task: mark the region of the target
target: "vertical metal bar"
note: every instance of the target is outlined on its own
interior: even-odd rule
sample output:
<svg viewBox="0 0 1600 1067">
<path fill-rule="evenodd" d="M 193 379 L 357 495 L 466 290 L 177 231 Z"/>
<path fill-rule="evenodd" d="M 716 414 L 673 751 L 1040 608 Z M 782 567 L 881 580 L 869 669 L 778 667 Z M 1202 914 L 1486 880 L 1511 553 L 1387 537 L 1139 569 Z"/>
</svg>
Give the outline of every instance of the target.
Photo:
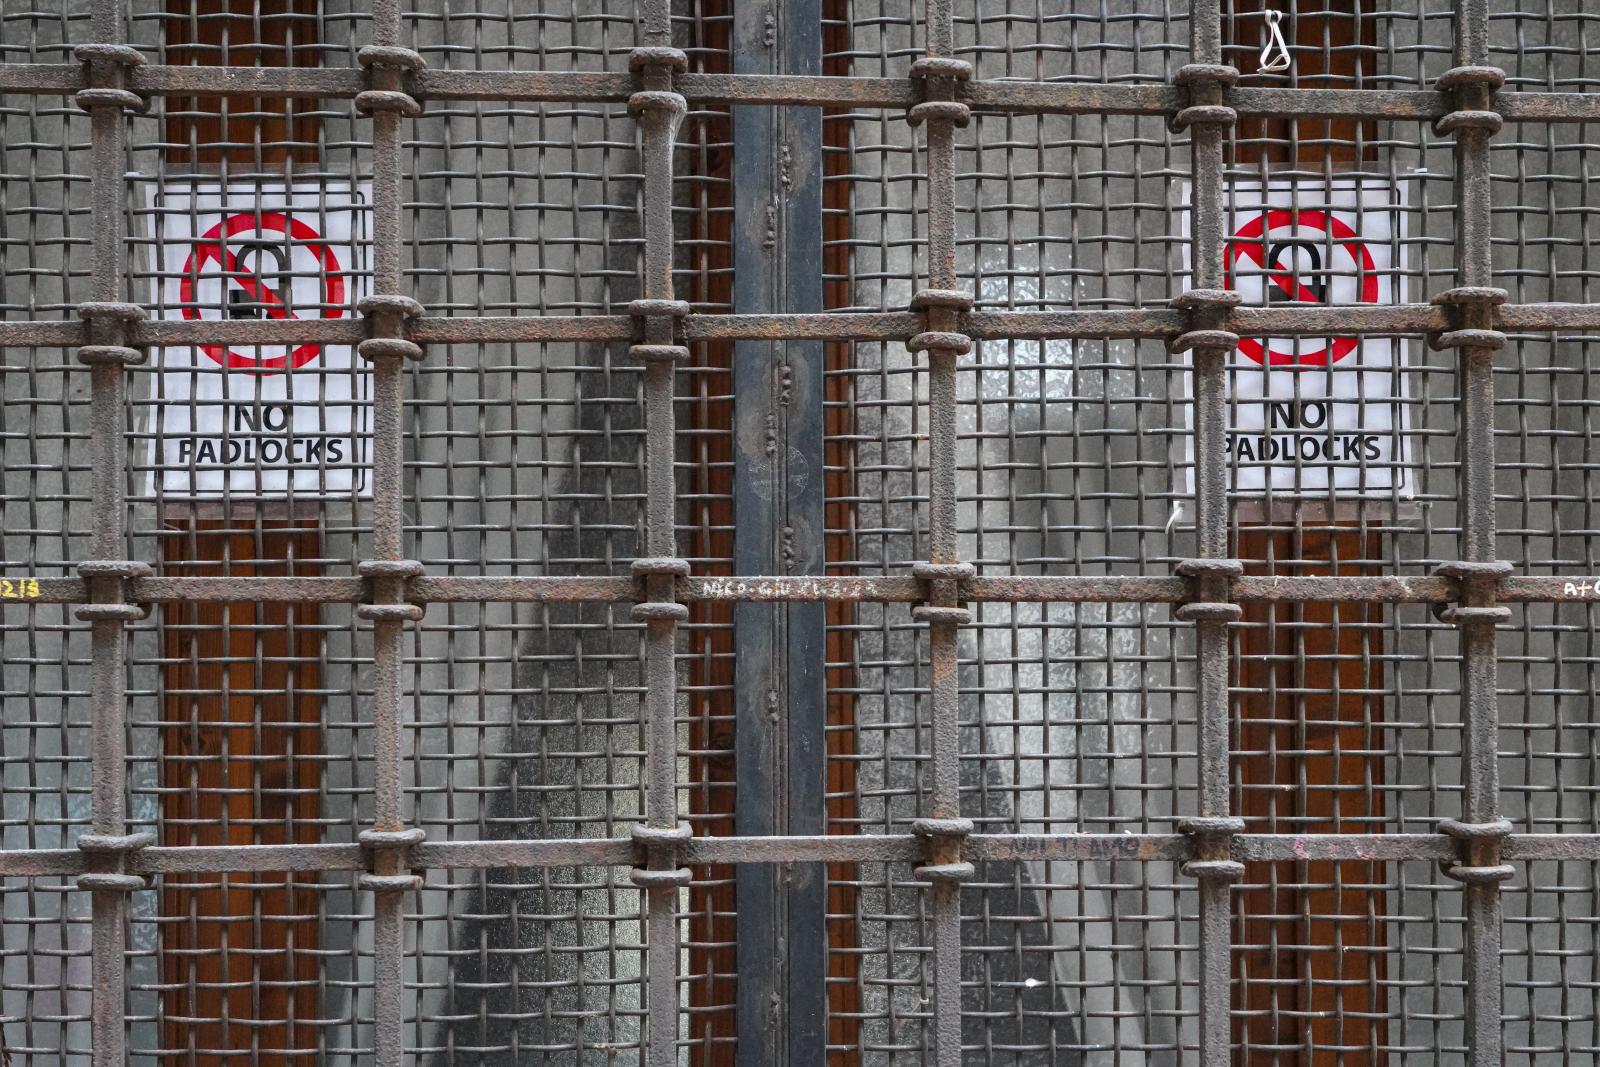
<svg viewBox="0 0 1600 1067">
<path fill-rule="evenodd" d="M 636 561 L 633 570 L 643 585 L 644 602 L 634 606 L 634 617 L 646 623 L 644 716 L 647 789 L 645 819 L 634 835 L 644 847 L 648 867 L 634 869 L 631 878 L 645 893 L 647 948 L 647 1062 L 653 1067 L 675 1065 L 680 1024 L 678 907 L 680 891 L 689 881 L 689 871 L 677 866 L 677 844 L 687 837 L 688 828 L 678 826 L 677 767 L 678 754 L 676 641 L 678 624 L 688 617 L 688 607 L 675 601 L 675 578 L 687 573 L 687 563 L 676 556 L 676 533 L 674 369 L 689 356 L 686 348 L 675 343 L 675 322 L 689 307 L 674 298 L 673 155 L 677 130 L 688 108 L 683 96 L 672 91 L 673 71 L 686 68 L 687 56 L 672 46 L 669 0 L 649 0 L 640 7 L 640 45 L 629 58 L 644 87 L 629 103 L 640 125 L 643 177 L 641 208 L 644 239 L 641 296 L 629 309 L 640 323 L 644 341 L 630 351 L 644 363 L 643 399 L 646 427 L 644 450 L 646 503 L 644 538 L 647 558 Z"/>
<path fill-rule="evenodd" d="M 1469 1062 L 1476 1067 L 1495 1067 L 1503 1062 L 1501 933 L 1502 909 L 1500 883 L 1515 872 L 1500 861 L 1499 843 L 1511 828 L 1499 813 L 1498 721 L 1496 624 L 1509 618 L 1509 610 L 1495 603 L 1494 583 L 1511 569 L 1495 560 L 1496 545 L 1493 353 L 1506 340 L 1494 327 L 1493 308 L 1506 294 L 1492 288 L 1490 138 L 1502 125 L 1493 107 L 1493 91 L 1504 83 L 1504 73 L 1488 65 L 1488 0 L 1463 0 L 1456 6 L 1454 68 L 1438 79 L 1438 89 L 1451 94 L 1455 110 L 1440 120 L 1438 129 L 1455 133 L 1457 287 L 1436 299 L 1453 307 L 1456 330 L 1435 341 L 1459 349 L 1462 542 L 1462 562 L 1439 569 L 1459 579 L 1462 596 L 1450 616 L 1461 627 L 1465 786 L 1462 821 L 1445 820 L 1440 827 L 1461 840 L 1462 862 L 1445 870 L 1463 884 L 1466 923 L 1467 1041 Z"/>
<path fill-rule="evenodd" d="M 1223 64 L 1220 2 L 1206 2 L 1191 7 L 1190 63 L 1180 70 L 1177 82 L 1188 89 L 1188 105 L 1174 120 L 1191 131 L 1192 287 L 1178 302 L 1191 313 L 1191 331 L 1173 346 L 1191 349 L 1195 437 L 1194 473 L 1197 557 L 1178 568 L 1196 581 L 1196 598 L 1175 614 L 1196 624 L 1198 764 L 1198 817 L 1179 824 L 1196 839 L 1196 858 L 1184 868 L 1199 881 L 1199 1062 L 1202 1067 L 1224 1067 L 1230 1060 L 1231 952 L 1230 886 L 1244 870 L 1229 854 L 1230 835 L 1243 827 L 1230 813 L 1229 623 L 1241 615 L 1239 607 L 1227 602 L 1227 579 L 1243 570 L 1239 562 L 1228 559 L 1230 516 L 1228 485 L 1226 401 L 1227 358 L 1239 339 L 1221 328 L 1226 310 L 1239 302 L 1236 294 L 1225 291 L 1224 248 L 1226 216 L 1224 169 L 1224 143 L 1236 115 L 1225 103 L 1225 89 L 1237 79 L 1237 72 Z"/>
<path fill-rule="evenodd" d="M 734 348 L 735 572 L 742 575 L 821 574 L 823 565 L 823 344 L 815 341 L 744 341 Z M 733 608 L 739 647 L 735 673 L 737 800 L 734 831 L 741 837 L 824 833 L 825 611 L 823 604 L 739 604 Z M 817 313 L 822 310 L 821 111 L 813 107 L 739 107 L 733 110 L 735 313 Z M 745 1064 L 819 1063 L 825 1058 L 826 960 L 826 866 L 820 863 L 741 865 L 736 886 L 738 1062 Z M 734 74 L 815 75 L 821 73 L 821 1 L 760 0 L 735 6 L 732 63 Z"/>
<path fill-rule="evenodd" d="M 962 1060 L 961 941 L 961 884 L 974 870 L 961 856 L 961 846 L 972 825 L 961 817 L 959 779 L 960 717 L 957 630 L 971 616 L 958 602 L 960 580 L 973 572 L 958 556 L 956 444 L 957 440 L 956 361 L 972 345 L 959 331 L 961 314 L 973 306 L 970 295 L 958 289 L 955 219 L 955 128 L 969 121 L 969 107 L 955 98 L 957 85 L 970 75 L 970 66 L 955 58 L 952 0 L 928 0 L 925 12 L 927 55 L 912 65 L 911 76 L 922 88 L 923 100 L 908 113 L 909 122 L 926 124 L 928 288 L 917 293 L 913 304 L 925 313 L 925 331 L 908 341 L 908 350 L 926 353 L 928 371 L 929 511 L 928 526 L 929 560 L 913 571 L 927 582 L 928 602 L 913 611 L 929 628 L 931 767 L 929 815 L 915 826 L 928 840 L 927 862 L 916 874 L 930 882 L 933 972 L 932 1026 L 935 1061 L 943 1067 L 954 1067 Z"/>
<path fill-rule="evenodd" d="M 78 569 L 89 585 L 90 599 L 76 614 L 91 624 L 91 828 L 77 841 L 81 851 L 98 858 L 76 884 L 91 892 L 92 1007 L 91 1012 L 92 1060 L 96 1067 L 121 1067 L 126 1061 L 125 973 L 127 892 L 144 887 L 143 879 L 126 874 L 124 857 L 148 842 L 148 835 L 129 836 L 126 831 L 126 623 L 143 613 L 125 602 L 124 580 L 149 571 L 145 566 L 125 561 L 126 477 L 124 424 L 125 366 L 143 357 L 126 344 L 126 324 L 143 317 L 141 308 L 124 302 L 126 127 L 124 109 L 141 103 L 126 87 L 125 71 L 143 60 L 126 44 L 123 7 L 119 0 L 95 0 L 90 13 L 94 43 L 76 50 L 86 65 L 88 87 L 78 94 L 77 103 L 91 114 L 92 301 L 79 306 L 88 344 L 79 349 L 78 360 L 91 366 L 91 558 Z"/>
<path fill-rule="evenodd" d="M 402 45 L 402 15 L 398 0 L 375 0 L 372 42 L 359 56 L 368 70 L 369 88 L 356 98 L 356 107 L 372 117 L 373 294 L 362 302 L 370 336 L 357 350 L 372 364 L 372 557 L 359 568 L 370 584 L 370 599 L 357 610 L 373 624 L 373 701 L 374 823 L 361 839 L 372 850 L 371 871 L 361 882 L 374 893 L 373 918 L 374 1046 L 376 1067 L 400 1067 L 405 1062 L 404 895 L 419 883 L 409 872 L 405 854 L 423 835 L 404 826 L 402 777 L 405 627 L 421 616 L 421 609 L 406 602 L 405 583 L 421 571 L 420 565 L 404 560 L 403 369 L 405 358 L 420 358 L 422 350 L 403 338 L 403 321 L 419 316 L 422 309 L 402 293 L 402 118 L 418 114 L 421 108 L 405 89 L 404 74 L 421 66 L 420 56 Z"/>
</svg>

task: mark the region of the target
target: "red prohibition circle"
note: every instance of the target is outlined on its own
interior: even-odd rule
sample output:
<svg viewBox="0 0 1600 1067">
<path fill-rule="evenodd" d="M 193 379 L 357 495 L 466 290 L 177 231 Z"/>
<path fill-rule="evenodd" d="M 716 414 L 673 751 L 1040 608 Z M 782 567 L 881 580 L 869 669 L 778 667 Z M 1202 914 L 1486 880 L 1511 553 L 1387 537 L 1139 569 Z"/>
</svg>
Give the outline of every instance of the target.
<svg viewBox="0 0 1600 1067">
<path fill-rule="evenodd" d="M 195 301 L 195 283 L 201 270 L 214 260 L 229 276 L 224 283 L 233 282 L 258 303 L 266 305 L 268 318 L 287 319 L 300 317 L 287 308 L 281 296 L 257 278 L 239 273 L 234 255 L 226 246 L 227 239 L 247 231 L 276 231 L 305 246 L 322 266 L 324 318 L 342 318 L 345 287 L 336 256 L 316 231 L 302 221 L 282 212 L 244 212 L 230 215 L 202 235 L 184 265 L 179 295 L 185 320 L 198 320 L 201 316 Z M 318 342 L 299 345 L 286 356 L 258 359 L 215 344 L 200 346 L 205 355 L 224 367 L 269 373 L 296 369 L 316 358 L 323 348 Z"/>
<path fill-rule="evenodd" d="M 1362 273 L 1364 281 L 1358 298 L 1361 303 L 1377 303 L 1379 285 L 1374 261 L 1364 243 L 1350 243 L 1359 236 L 1354 229 L 1331 213 L 1315 210 L 1272 209 L 1249 221 L 1229 240 L 1225 255 L 1226 285 L 1234 289 L 1234 266 L 1241 255 L 1266 270 L 1273 269 L 1262 263 L 1264 236 L 1273 230 L 1288 227 L 1324 230 L 1341 242 Z M 1302 353 L 1271 350 L 1258 338 L 1242 338 L 1238 347 L 1240 351 L 1255 362 L 1272 366 L 1326 366 L 1341 360 L 1358 346 L 1358 338 L 1340 336 L 1322 349 Z M 1290 271 L 1269 274 L 1269 281 L 1297 300 L 1315 302 L 1319 299 L 1302 283 L 1297 283 Z"/>
</svg>

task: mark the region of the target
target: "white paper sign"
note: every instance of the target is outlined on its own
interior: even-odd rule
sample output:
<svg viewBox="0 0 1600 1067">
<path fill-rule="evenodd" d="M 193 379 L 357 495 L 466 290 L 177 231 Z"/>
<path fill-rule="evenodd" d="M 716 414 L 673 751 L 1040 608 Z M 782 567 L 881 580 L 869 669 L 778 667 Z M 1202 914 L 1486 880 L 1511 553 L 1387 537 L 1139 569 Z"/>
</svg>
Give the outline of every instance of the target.
<svg viewBox="0 0 1600 1067">
<path fill-rule="evenodd" d="M 1244 338 L 1230 360 L 1228 445 L 1233 491 L 1245 495 L 1410 499 L 1408 384 L 1400 339 L 1352 335 L 1342 337 Z M 1394 269 L 1405 234 L 1403 188 L 1362 178 L 1322 181 L 1235 182 L 1229 188 L 1225 283 L 1240 293 L 1245 307 L 1287 303 L 1342 305 L 1389 305 L 1406 302 L 1405 279 Z M 1192 485 L 1194 438 L 1186 437 L 1185 467 Z M 1184 270 L 1190 269 L 1190 246 L 1184 242 Z M 1184 211 L 1184 237 L 1189 237 L 1190 213 Z"/>
<path fill-rule="evenodd" d="M 150 492 L 189 498 L 346 496 L 367 493 L 367 378 L 351 345 L 302 344 L 169 347 L 151 350 L 158 369 L 149 397 L 148 428 L 152 436 Z M 370 194 L 366 187 L 320 183 L 220 185 L 196 181 L 155 190 L 150 203 L 155 254 L 155 317 L 177 320 L 344 318 L 352 313 L 369 277 Z"/>
</svg>

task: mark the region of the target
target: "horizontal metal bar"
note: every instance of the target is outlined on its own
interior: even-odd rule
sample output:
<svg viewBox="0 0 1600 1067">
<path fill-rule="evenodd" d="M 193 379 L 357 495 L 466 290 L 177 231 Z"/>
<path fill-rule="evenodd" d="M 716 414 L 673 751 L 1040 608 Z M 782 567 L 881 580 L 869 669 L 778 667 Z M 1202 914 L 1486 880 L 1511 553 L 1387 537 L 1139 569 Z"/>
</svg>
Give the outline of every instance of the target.
<svg viewBox="0 0 1600 1067">
<path fill-rule="evenodd" d="M 721 74 L 683 74 L 674 79 L 674 88 L 694 106 L 773 105 L 901 109 L 919 102 L 919 91 L 908 78 Z M 424 70 L 415 75 L 411 88 L 422 101 L 498 101 L 508 103 L 624 103 L 641 87 L 638 78 L 626 72 Z M 143 95 L 303 96 L 330 99 L 351 99 L 366 88 L 366 73 L 359 68 L 189 66 L 149 64 L 130 71 L 129 88 Z M 1089 115 L 1170 115 L 1185 105 L 1181 91 L 1169 85 L 987 79 L 968 82 L 962 98 L 973 110 L 990 112 Z M 1312 117 L 1426 121 L 1440 118 L 1453 107 L 1444 93 L 1428 90 L 1237 87 L 1226 92 L 1225 103 L 1241 115 L 1259 117 Z M 1584 122 L 1600 120 L 1600 94 L 1502 91 L 1494 97 L 1494 107 L 1509 122 Z M 80 64 L 0 64 L 0 92 L 68 95 L 88 86 Z"/>
<path fill-rule="evenodd" d="M 1106 310 L 1018 311 L 974 311 L 962 319 L 963 332 L 979 341 L 1083 339 L 1112 338 L 1165 339 L 1177 336 L 1184 329 L 1182 312 L 1162 307 L 1154 308 Z"/>
<path fill-rule="evenodd" d="M 502 576 L 428 576 L 413 580 L 409 586 L 410 595 L 423 602 L 512 602 L 535 603 L 579 602 L 634 602 L 637 586 L 631 577 L 536 576 L 526 577 Z"/>
<path fill-rule="evenodd" d="M 1338 335 L 1345 336 L 1362 334 L 1385 335 L 1417 334 L 1442 330 L 1447 324 L 1443 309 L 1431 304 L 1407 304 L 1386 306 L 1364 305 L 1288 307 L 1239 307 L 1228 316 L 1228 329 L 1243 336 L 1265 337 Z"/>
<path fill-rule="evenodd" d="M 977 340 L 1170 339 L 1184 330 L 1182 313 L 1160 307 L 1104 310 L 1018 311 L 976 311 L 962 318 L 963 332 Z M 685 340 L 807 340 L 877 342 L 903 341 L 921 330 L 920 316 L 909 312 L 839 312 L 785 315 L 689 315 L 680 321 Z M 1443 309 L 1429 303 L 1386 306 L 1244 307 L 1233 310 L 1226 327 L 1242 336 L 1297 336 L 1414 335 L 1443 330 L 1447 325 Z M 421 344 L 538 343 L 634 340 L 635 323 L 628 315 L 542 316 L 426 317 L 416 322 L 409 336 Z M 361 321 L 349 318 L 319 319 L 151 320 L 128 327 L 129 343 L 149 347 L 207 344 L 356 344 L 366 336 Z M 1600 304 L 1534 303 L 1499 307 L 1495 323 L 1512 333 L 1600 332 Z M 84 343 L 83 324 L 69 320 L 0 322 L 0 347 L 72 347 Z"/>
<path fill-rule="evenodd" d="M 1600 93 L 1501 92 L 1496 94 L 1493 101 L 1495 108 L 1507 122 L 1590 122 L 1600 120 Z"/>
<path fill-rule="evenodd" d="M 836 602 L 921 603 L 926 595 L 922 580 L 901 576 L 765 576 L 719 577 L 693 576 L 678 580 L 677 597 L 685 602 Z M 636 583 L 629 576 L 440 576 L 417 577 L 409 586 L 409 595 L 418 603 L 632 603 L 638 599 Z M 207 576 L 142 578 L 129 582 L 129 600 L 136 603 L 216 602 L 359 603 L 367 596 L 363 578 L 326 576 L 287 577 Z M 1190 580 L 1166 576 L 1021 576 L 978 576 L 963 583 L 963 598 L 972 603 L 1181 603 L 1191 597 Z M 1457 597 L 1457 583 L 1451 578 L 1391 576 L 1249 576 L 1232 579 L 1229 598 L 1236 602 L 1450 603 Z M 1575 575 L 1568 577 L 1519 576 L 1502 579 L 1495 590 L 1498 602 L 1600 602 L 1600 575 Z M 12 576 L 0 604 L 84 603 L 89 595 L 80 578 Z"/>
<path fill-rule="evenodd" d="M 298 577 L 207 576 L 203 577 L 160 577 L 137 580 L 136 601 L 145 603 L 224 602 L 355 603 L 365 599 L 366 581 L 357 577 Z"/>
<path fill-rule="evenodd" d="M 691 315 L 684 320 L 683 335 L 688 340 L 790 340 L 856 341 L 901 340 L 921 331 L 921 316 L 915 313 L 885 312 L 836 312 L 830 313 L 753 315 Z"/>
<path fill-rule="evenodd" d="M 1176 112 L 1184 106 L 1183 94 L 1172 86 L 1156 84 L 1140 85 L 1075 82 L 1051 82 L 1000 80 L 979 80 L 968 83 L 961 99 L 976 111 L 1088 115 L 1163 115 Z"/>
<path fill-rule="evenodd" d="M 0 63 L 0 92 L 57 95 L 71 94 L 87 87 L 83 64 L 46 64 Z"/>
<path fill-rule="evenodd" d="M 438 100 L 526 102 L 623 103 L 642 87 L 639 80 L 629 73 L 612 73 L 439 70 L 425 69 L 415 75 L 413 83 L 417 98 L 423 101 Z"/>
<path fill-rule="evenodd" d="M 921 862 L 925 856 L 925 840 L 911 833 L 762 837 L 697 837 L 683 844 L 683 863 L 696 864 L 823 862 Z M 367 850 L 357 844 L 282 844 L 278 845 L 151 847 L 130 855 L 129 870 L 142 875 L 367 870 Z M 1193 839 L 1183 834 L 1081 833 L 1049 834 L 979 834 L 967 836 L 962 855 L 971 861 L 1181 861 L 1191 857 Z M 413 847 L 407 859 L 418 870 L 435 870 L 586 865 L 630 866 L 639 861 L 637 845 L 627 838 L 484 841 L 428 841 Z M 1459 857 L 1458 842 L 1445 834 L 1244 834 L 1231 838 L 1231 856 L 1245 862 L 1320 861 L 1439 861 Z M 1501 849 L 1509 861 L 1600 861 L 1600 834 L 1511 834 Z M 84 855 L 76 849 L 0 850 L 0 877 L 71 877 L 85 870 Z"/>
<path fill-rule="evenodd" d="M 1231 581 L 1231 600 L 1242 602 L 1278 602 L 1355 601 L 1374 603 L 1446 603 L 1456 596 L 1456 584 L 1452 579 L 1428 577 L 1370 576 L 1245 576 Z"/>
<path fill-rule="evenodd" d="M 1246 862 L 1263 862 L 1333 860 L 1368 860 L 1372 861 L 1437 860 L 1451 859 L 1459 855 L 1459 847 L 1453 839 L 1445 835 L 1375 833 L 1371 834 L 1331 834 L 1239 835 L 1233 838 L 1230 851 L 1233 858 Z"/>
<path fill-rule="evenodd" d="M 1306 118 L 1345 118 L 1391 120 L 1430 120 L 1440 117 L 1452 109 L 1446 95 L 1432 91 L 1367 89 L 1321 89 L 1238 87 L 1225 93 L 1226 104 L 1240 114 L 1261 117 Z M 1500 100 L 1515 94 L 1501 94 Z"/>
<path fill-rule="evenodd" d="M 145 65 L 131 69 L 128 86 L 135 92 L 145 96 L 164 95 L 246 96 L 352 98 L 366 87 L 365 72 L 359 68 Z"/>
</svg>

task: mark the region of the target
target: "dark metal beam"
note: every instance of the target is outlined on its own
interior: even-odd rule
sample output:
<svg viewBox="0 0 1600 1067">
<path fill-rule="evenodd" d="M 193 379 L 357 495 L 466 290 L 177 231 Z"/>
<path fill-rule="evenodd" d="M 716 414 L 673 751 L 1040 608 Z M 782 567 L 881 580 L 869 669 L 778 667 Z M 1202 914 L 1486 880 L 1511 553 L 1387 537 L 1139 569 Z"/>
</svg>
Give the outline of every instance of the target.
<svg viewBox="0 0 1600 1067">
<path fill-rule="evenodd" d="M 734 346 L 735 444 L 735 570 L 740 575 L 820 576 L 823 565 L 823 342 L 813 339 L 750 339 Z M 823 834 L 825 827 L 825 608 L 820 602 L 776 604 L 742 601 L 733 610 L 740 651 L 736 665 L 736 832 L 739 836 Z M 734 110 L 734 312 L 754 317 L 822 311 L 821 114 L 818 108 L 738 107 Z M 826 1001 L 826 867 L 816 862 L 741 867 L 737 883 L 737 1061 L 742 1064 L 813 1064 L 824 1060 Z M 733 66 L 735 75 L 818 75 L 821 69 L 820 0 L 759 0 L 734 5 Z"/>
</svg>

